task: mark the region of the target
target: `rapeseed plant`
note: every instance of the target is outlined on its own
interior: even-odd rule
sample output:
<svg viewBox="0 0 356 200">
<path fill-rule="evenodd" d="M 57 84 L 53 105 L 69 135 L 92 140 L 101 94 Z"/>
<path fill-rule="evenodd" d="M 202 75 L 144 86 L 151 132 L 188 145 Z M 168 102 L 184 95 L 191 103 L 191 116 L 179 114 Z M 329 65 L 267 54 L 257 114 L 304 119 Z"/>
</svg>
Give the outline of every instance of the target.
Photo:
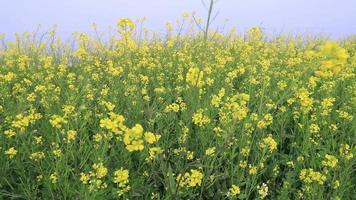
<svg viewBox="0 0 356 200">
<path fill-rule="evenodd" d="M 5 41 L 0 51 L 0 154 L 0 199 L 18 198 L 29 199 L 302 199 L 354 199 L 356 182 L 354 174 L 355 159 L 356 57 L 356 39 L 352 37 L 339 41 L 333 41 L 322 38 L 289 37 L 279 36 L 270 40 L 257 26 L 242 36 L 233 32 L 226 34 L 206 30 L 202 33 L 193 28 L 202 21 L 185 12 L 179 26 L 189 25 L 187 34 L 175 34 L 173 23 L 167 24 L 167 38 L 140 28 L 143 20 L 119 19 L 114 35 L 106 40 L 83 33 L 74 34 L 75 45 L 69 44 L 56 36 L 54 28 L 40 39 L 31 33 L 17 34 L 15 41 Z"/>
</svg>

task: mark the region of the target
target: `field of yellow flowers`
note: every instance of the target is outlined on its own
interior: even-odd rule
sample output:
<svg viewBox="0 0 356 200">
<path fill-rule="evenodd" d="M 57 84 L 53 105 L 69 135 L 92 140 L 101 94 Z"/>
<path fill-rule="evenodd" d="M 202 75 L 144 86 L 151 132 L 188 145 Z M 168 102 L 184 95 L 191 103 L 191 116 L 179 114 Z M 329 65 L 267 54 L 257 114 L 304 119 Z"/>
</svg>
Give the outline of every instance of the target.
<svg viewBox="0 0 356 200">
<path fill-rule="evenodd" d="M 53 31 L 42 37 L 27 33 L 17 36 L 15 41 L 3 42 L 0 58 L 0 199 L 203 199 L 324 199 L 343 200 L 356 199 L 356 119 L 356 38 L 351 38 L 336 42 L 321 38 L 291 37 L 278 37 L 268 40 L 259 28 L 251 28 L 243 37 L 233 33 L 223 34 L 212 32 L 206 41 L 200 33 L 173 34 L 169 25 L 166 37 L 149 36 L 146 30 L 138 32 L 137 24 L 128 19 L 120 19 L 115 34 L 106 42 L 86 34 L 75 34 L 75 44 L 61 40 Z"/>
</svg>

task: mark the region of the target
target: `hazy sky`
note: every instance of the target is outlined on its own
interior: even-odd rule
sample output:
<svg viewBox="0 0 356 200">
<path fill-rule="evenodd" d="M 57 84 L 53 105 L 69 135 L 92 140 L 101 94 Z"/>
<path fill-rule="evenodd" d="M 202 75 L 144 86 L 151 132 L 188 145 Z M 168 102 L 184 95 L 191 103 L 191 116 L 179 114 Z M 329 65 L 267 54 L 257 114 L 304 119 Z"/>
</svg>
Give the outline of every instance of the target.
<svg viewBox="0 0 356 200">
<path fill-rule="evenodd" d="M 173 21 L 185 11 L 196 11 L 198 16 L 204 17 L 206 12 L 200 0 L 0 0 L 0 33 L 5 33 L 8 38 L 12 36 L 15 32 L 34 31 L 38 24 L 42 24 L 42 31 L 47 29 L 54 23 L 58 23 L 58 32 L 64 36 L 68 36 L 73 32 L 77 31 L 82 32 L 87 32 L 91 30 L 91 24 L 95 21 L 98 25 L 99 29 L 105 32 L 109 26 L 115 26 L 117 19 L 121 17 L 129 17 L 134 18 L 147 17 L 146 25 L 150 30 L 160 31 L 164 30 L 165 22 L 169 21 Z M 215 7 L 221 11 L 215 22 L 214 26 L 221 25 L 226 17 L 230 18 L 229 27 L 235 27 L 239 31 L 243 31 L 252 26 L 261 26 L 270 33 L 321 33 L 334 38 L 338 38 L 353 34 L 356 34 L 356 0 L 220 0 Z"/>
</svg>

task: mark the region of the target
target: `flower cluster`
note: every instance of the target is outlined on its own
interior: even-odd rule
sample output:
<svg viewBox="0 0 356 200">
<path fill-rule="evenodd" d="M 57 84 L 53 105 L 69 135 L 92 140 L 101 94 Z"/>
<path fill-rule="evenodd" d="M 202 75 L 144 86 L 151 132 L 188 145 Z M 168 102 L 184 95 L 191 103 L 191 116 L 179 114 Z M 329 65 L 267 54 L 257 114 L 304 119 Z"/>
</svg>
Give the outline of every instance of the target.
<svg viewBox="0 0 356 200">
<path fill-rule="evenodd" d="M 312 170 L 314 169 L 308 168 L 310 169 L 302 169 L 300 172 L 299 179 L 308 184 L 315 182 L 321 185 L 326 181 L 326 176 L 321 173 L 317 171 Z"/>
<path fill-rule="evenodd" d="M 204 114 L 204 110 L 203 109 L 199 109 L 198 111 L 193 114 L 192 119 L 193 123 L 198 126 L 203 126 L 209 123 L 210 123 L 210 118 L 208 116 Z"/>
<path fill-rule="evenodd" d="M 260 142 L 260 147 L 263 149 L 267 147 L 267 149 L 270 151 L 268 152 L 272 152 L 276 150 L 277 148 L 277 143 L 273 138 L 271 134 L 270 133 L 267 137 L 263 138 L 261 144 Z"/>
<path fill-rule="evenodd" d="M 204 176 L 202 172 L 198 170 L 193 169 L 189 171 L 191 172 L 187 172 L 182 175 L 183 174 L 179 174 L 176 179 L 176 180 L 179 184 L 179 186 L 184 187 L 191 187 L 200 186 L 202 182 L 203 176 Z"/>
<path fill-rule="evenodd" d="M 80 175 L 80 180 L 84 185 L 88 185 L 89 190 L 91 191 L 95 191 L 100 189 L 104 189 L 107 187 L 107 183 L 102 179 L 108 174 L 108 170 L 101 161 L 98 163 L 94 163 L 92 166 L 92 171 L 87 172 L 89 173 L 83 173 L 83 171 Z"/>
<path fill-rule="evenodd" d="M 129 181 L 129 171 L 125 169 L 121 168 L 114 172 L 113 182 L 117 184 L 118 185 L 120 189 L 117 192 L 117 193 L 119 197 L 126 193 L 130 190 Z"/>
<path fill-rule="evenodd" d="M 189 85 L 197 87 L 201 87 L 206 83 L 203 81 L 204 73 L 204 72 L 200 70 L 199 69 L 199 68 L 194 67 L 189 69 L 186 75 L 186 80 Z"/>
</svg>

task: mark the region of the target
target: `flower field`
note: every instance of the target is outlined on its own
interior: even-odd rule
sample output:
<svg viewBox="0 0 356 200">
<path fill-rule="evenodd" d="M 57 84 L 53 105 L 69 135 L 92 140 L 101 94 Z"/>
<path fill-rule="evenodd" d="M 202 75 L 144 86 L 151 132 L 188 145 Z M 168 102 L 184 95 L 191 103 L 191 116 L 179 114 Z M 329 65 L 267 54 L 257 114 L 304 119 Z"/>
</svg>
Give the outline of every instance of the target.
<svg viewBox="0 0 356 200">
<path fill-rule="evenodd" d="M 268 39 L 259 28 L 252 28 L 242 36 L 232 32 L 227 33 L 211 32 L 206 41 L 201 33 L 194 31 L 176 35 L 169 24 L 164 38 L 139 29 L 140 24 L 127 19 L 120 19 L 114 33 L 107 42 L 88 34 L 76 34 L 74 43 L 62 40 L 53 30 L 44 36 L 27 33 L 17 36 L 15 41 L 3 42 L 0 55 L 0 199 L 219 199 L 355 199 L 356 192 L 356 38 L 351 38 L 340 41 L 332 41 L 317 37 L 277 37 Z"/>
</svg>

